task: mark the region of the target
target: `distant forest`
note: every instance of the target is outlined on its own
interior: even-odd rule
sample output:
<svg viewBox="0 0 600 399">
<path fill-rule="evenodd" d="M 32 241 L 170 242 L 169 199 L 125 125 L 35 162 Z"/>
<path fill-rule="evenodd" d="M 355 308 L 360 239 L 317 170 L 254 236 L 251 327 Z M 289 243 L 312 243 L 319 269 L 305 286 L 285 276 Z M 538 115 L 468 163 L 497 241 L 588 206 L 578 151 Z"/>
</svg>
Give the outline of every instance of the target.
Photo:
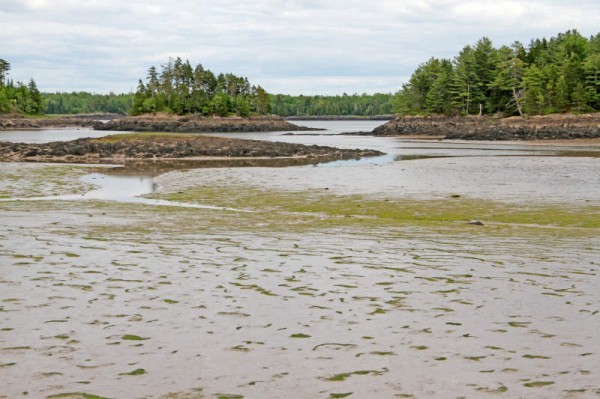
<svg viewBox="0 0 600 399">
<path fill-rule="evenodd" d="M 372 95 L 366 94 L 359 95 L 357 94 L 350 95 L 324 96 L 317 95 L 313 96 L 294 96 L 279 94 L 275 95 L 269 94 L 272 113 L 281 116 L 363 116 L 388 115 L 393 113 L 394 94 L 387 94 L 377 93 Z"/>
<path fill-rule="evenodd" d="M 409 80 L 397 94 L 394 111 L 404 115 L 433 113 L 451 115 L 485 114 L 530 115 L 570 112 L 580 113 L 600 111 L 600 33 L 587 39 L 575 30 L 562 33 L 550 39 L 533 39 L 526 49 L 519 41 L 496 49 L 488 38 L 481 38 L 474 46 L 465 46 L 453 60 L 432 58 L 418 67 Z"/>
<path fill-rule="evenodd" d="M 433 58 L 418 66 L 407 83 L 395 94 L 388 93 L 340 95 L 334 96 L 269 94 L 260 86 L 251 85 L 247 78 L 228 73 L 216 75 L 199 64 L 194 67 L 178 58 L 169 60 L 160 70 L 151 66 L 144 80 L 140 79 L 135 93 L 119 94 L 93 94 L 85 92 L 59 93 L 40 93 L 34 80 L 26 84 L 8 79 L 9 63 L 0 58 L 0 113 L 42 114 L 114 113 L 135 115 L 156 112 L 169 112 L 177 114 L 228 115 L 274 114 L 282 116 L 372 116 L 396 113 L 402 115 L 431 114 L 460 115 L 494 114 L 505 115 L 538 115 L 569 112 L 579 113 L 600 111 L 600 33 L 587 38 L 573 29 L 549 39 L 533 39 L 527 47 L 519 42 L 496 48 L 488 38 L 482 38 L 473 45 L 467 45 L 453 59 Z"/>
<path fill-rule="evenodd" d="M 295 96 L 279 94 L 268 94 L 269 106 L 272 114 L 283 116 L 333 116 L 337 115 L 352 116 L 364 116 L 387 115 L 392 114 L 395 95 L 378 93 L 373 95 L 365 94 L 355 94 L 349 95 L 345 94 L 336 96 L 305 96 L 301 95 Z M 45 107 L 43 112 L 49 114 L 105 113 L 111 113 L 128 114 L 132 108 L 134 101 L 134 94 L 93 94 L 86 92 L 65 93 L 42 93 Z M 142 96 L 138 96 L 138 107 L 141 102 Z"/>
<path fill-rule="evenodd" d="M 42 96 L 45 104 L 44 113 L 49 114 L 79 114 L 106 113 L 127 114 L 131 109 L 133 102 L 133 94 L 117 94 L 113 93 L 107 94 L 93 94 L 86 92 L 58 92 L 56 93 L 43 93 Z"/>
</svg>

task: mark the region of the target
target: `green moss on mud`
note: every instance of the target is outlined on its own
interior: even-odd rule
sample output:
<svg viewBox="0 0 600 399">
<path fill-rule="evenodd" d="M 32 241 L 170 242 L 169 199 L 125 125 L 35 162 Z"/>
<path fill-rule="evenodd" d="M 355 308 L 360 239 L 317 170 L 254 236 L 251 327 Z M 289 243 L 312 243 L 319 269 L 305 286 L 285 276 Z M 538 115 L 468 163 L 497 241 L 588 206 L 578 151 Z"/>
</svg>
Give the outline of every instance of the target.
<svg viewBox="0 0 600 399">
<path fill-rule="evenodd" d="M 258 213 L 265 223 L 276 225 L 298 225 L 309 224 L 317 227 L 354 225 L 371 226 L 410 225 L 426 226 L 443 225 L 463 225 L 465 229 L 471 230 L 518 226 L 525 227 L 563 227 L 589 229 L 600 228 L 600 206 L 570 206 L 530 205 L 526 207 L 496 201 L 459 198 L 420 200 L 403 198 L 394 200 L 382 199 L 359 195 L 343 195 L 325 194 L 316 191 L 288 192 L 247 187 L 206 187 L 202 186 L 159 196 L 162 198 L 174 201 L 206 204 L 253 210 L 255 214 L 251 213 L 237 216 L 252 219 Z M 478 220 L 483 222 L 483 226 L 469 225 L 470 220 Z"/>
<path fill-rule="evenodd" d="M 4 164 L 0 163 L 0 198 L 29 197 L 60 195 L 79 194 L 84 193 L 90 190 L 92 186 L 81 181 L 80 178 L 84 175 L 89 173 L 89 170 L 85 167 L 73 165 L 27 165 L 8 163 Z"/>
</svg>

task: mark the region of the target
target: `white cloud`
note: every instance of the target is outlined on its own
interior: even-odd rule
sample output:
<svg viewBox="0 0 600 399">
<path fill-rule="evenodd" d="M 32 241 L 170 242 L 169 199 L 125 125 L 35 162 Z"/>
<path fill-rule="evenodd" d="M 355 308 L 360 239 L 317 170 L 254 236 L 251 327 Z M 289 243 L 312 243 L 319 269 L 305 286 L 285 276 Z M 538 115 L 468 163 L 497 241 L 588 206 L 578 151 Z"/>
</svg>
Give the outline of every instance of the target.
<svg viewBox="0 0 600 399">
<path fill-rule="evenodd" d="M 491 38 L 496 45 L 509 44 L 516 40 L 528 43 L 531 38 L 552 36 L 559 32 L 574 28 L 586 35 L 598 33 L 597 17 L 600 13 L 598 0 L 576 0 L 568 3 L 556 0 L 498 1 L 418 0 L 403 2 L 396 0 L 331 0 L 327 2 L 306 0 L 255 0 L 251 2 L 194 0 L 129 0 L 2 0 L 0 7 L 2 57 L 12 63 L 12 78 L 25 81 L 33 76 L 42 90 L 126 91 L 135 87 L 138 79 L 144 77 L 148 66 L 163 64 L 170 55 L 188 58 L 192 64 L 200 63 L 216 72 L 231 72 L 248 77 L 252 83 L 261 85 L 271 92 L 300 92 L 312 93 L 396 91 L 418 64 L 433 56 L 452 57 L 466 44 L 471 44 L 483 36 Z"/>
</svg>

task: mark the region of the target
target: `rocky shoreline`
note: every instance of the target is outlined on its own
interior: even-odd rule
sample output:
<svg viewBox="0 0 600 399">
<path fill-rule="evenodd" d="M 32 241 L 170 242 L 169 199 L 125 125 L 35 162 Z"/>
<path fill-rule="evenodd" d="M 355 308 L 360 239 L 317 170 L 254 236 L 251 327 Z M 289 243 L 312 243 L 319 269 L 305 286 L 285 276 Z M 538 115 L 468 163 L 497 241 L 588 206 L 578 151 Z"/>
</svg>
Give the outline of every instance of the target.
<svg viewBox="0 0 600 399">
<path fill-rule="evenodd" d="M 464 140 L 551 140 L 600 138 L 600 113 L 582 115 L 560 114 L 541 116 L 500 118 L 471 116 L 467 117 L 419 116 L 396 117 L 389 122 L 373 130 L 372 135 L 377 136 L 429 136 L 433 138 Z"/>
<path fill-rule="evenodd" d="M 60 128 L 75 127 L 90 127 L 102 120 L 110 120 L 123 117 L 122 115 L 116 114 L 77 114 L 79 115 L 57 116 L 27 117 L 20 115 L 0 115 L 0 130 L 25 129 Z"/>
<path fill-rule="evenodd" d="M 319 162 L 346 159 L 356 159 L 369 156 L 383 155 L 380 151 L 353 149 L 340 149 L 332 147 L 252 140 L 235 139 L 187 134 L 162 134 L 145 133 L 137 134 L 107 136 L 100 138 L 83 138 L 70 141 L 39 144 L 0 142 L 0 161 L 59 162 L 88 163 L 117 163 L 128 160 L 147 160 L 154 161 L 180 159 L 199 160 L 210 158 L 226 159 L 230 158 L 245 159 L 270 158 L 304 158 Z"/>
<path fill-rule="evenodd" d="M 173 132 L 182 133 L 205 132 L 260 132 L 283 131 L 300 131 L 321 130 L 297 125 L 287 122 L 283 118 L 275 116 L 231 117 L 217 117 L 162 115 L 141 115 L 137 116 L 114 119 L 107 122 L 98 122 L 93 125 L 94 130 L 147 132 Z"/>
<path fill-rule="evenodd" d="M 91 127 L 96 130 L 109 131 L 164 132 L 192 133 L 197 132 L 260 132 L 283 131 L 312 131 L 321 129 L 310 128 L 293 124 L 277 116 L 229 117 L 180 116 L 165 114 L 154 114 L 135 116 L 126 116 L 115 114 L 82 114 L 78 115 L 58 116 L 25 117 L 21 115 L 0 115 L 0 130 L 81 127 Z"/>
</svg>

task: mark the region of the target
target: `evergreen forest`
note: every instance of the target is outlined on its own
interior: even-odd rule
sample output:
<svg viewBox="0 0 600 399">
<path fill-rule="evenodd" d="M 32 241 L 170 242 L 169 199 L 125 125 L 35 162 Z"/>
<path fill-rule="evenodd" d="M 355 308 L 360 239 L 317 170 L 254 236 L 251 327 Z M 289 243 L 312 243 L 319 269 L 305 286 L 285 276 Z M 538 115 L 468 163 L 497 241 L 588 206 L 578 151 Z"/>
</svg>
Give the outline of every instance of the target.
<svg viewBox="0 0 600 399">
<path fill-rule="evenodd" d="M 27 85 L 21 82 L 14 83 L 11 79 L 8 78 L 8 73 L 11 68 L 10 63 L 3 59 L 0 59 L 0 114 L 12 113 L 29 114 L 41 114 L 43 111 L 43 98 L 34 80 L 32 78 Z"/>
<path fill-rule="evenodd" d="M 600 33 L 587 39 L 573 29 L 548 39 L 532 39 L 527 48 L 519 42 L 496 49 L 488 38 L 482 38 L 473 45 L 466 45 L 454 59 L 432 58 L 418 67 L 396 96 L 394 111 L 402 115 L 425 114 L 463 115 L 484 114 L 517 115 L 538 115 L 569 112 L 578 113 L 600 111 Z"/>
<path fill-rule="evenodd" d="M 225 116 L 230 115 L 272 114 L 283 116 L 355 116 L 437 114 L 452 115 L 540 115 L 569 112 L 580 113 L 600 111 L 600 33 L 587 38 L 574 29 L 547 39 L 534 39 L 526 46 L 519 42 L 496 48 L 487 37 L 465 47 L 452 59 L 433 57 L 417 67 L 407 83 L 395 94 L 388 93 L 340 95 L 333 96 L 269 94 L 260 86 L 251 85 L 247 78 L 228 73 L 216 75 L 199 64 L 194 67 L 180 58 L 171 59 L 159 69 L 150 67 L 144 80 L 139 80 L 136 92 L 120 94 L 95 94 L 84 92 L 40 93 L 34 80 L 14 83 L 8 76 L 11 66 L 7 61 L 0 59 L 0 113 L 43 114 L 114 113 L 135 115 L 158 112 Z"/>
<path fill-rule="evenodd" d="M 275 95 L 271 94 L 270 99 L 272 113 L 281 116 L 364 116 L 389 115 L 393 113 L 394 95 L 390 94 L 377 93 L 372 95 L 367 94 L 357 95 L 359 94 L 347 95 L 345 92 L 343 95 L 331 96 L 322 96 L 318 95 L 312 96 L 295 96 L 280 94 Z"/>
<path fill-rule="evenodd" d="M 55 93 L 42 93 L 45 106 L 44 113 L 49 114 L 82 114 L 105 113 L 127 114 L 131 108 L 133 101 L 132 94 L 117 94 L 113 93 L 105 94 L 94 94 L 87 92 L 59 92 Z"/>
<path fill-rule="evenodd" d="M 208 69 L 199 64 L 193 68 L 187 59 L 184 63 L 178 56 L 175 60 L 171 59 L 158 70 L 153 66 L 149 68 L 145 83 L 140 79 L 129 114 L 133 115 L 157 112 L 168 112 L 180 115 L 189 114 L 215 115 L 224 116 L 231 115 L 248 116 L 252 114 L 269 114 L 271 110 L 267 92 L 260 86 L 251 85 L 247 78 L 236 76 L 230 73 L 216 75 Z"/>
</svg>

